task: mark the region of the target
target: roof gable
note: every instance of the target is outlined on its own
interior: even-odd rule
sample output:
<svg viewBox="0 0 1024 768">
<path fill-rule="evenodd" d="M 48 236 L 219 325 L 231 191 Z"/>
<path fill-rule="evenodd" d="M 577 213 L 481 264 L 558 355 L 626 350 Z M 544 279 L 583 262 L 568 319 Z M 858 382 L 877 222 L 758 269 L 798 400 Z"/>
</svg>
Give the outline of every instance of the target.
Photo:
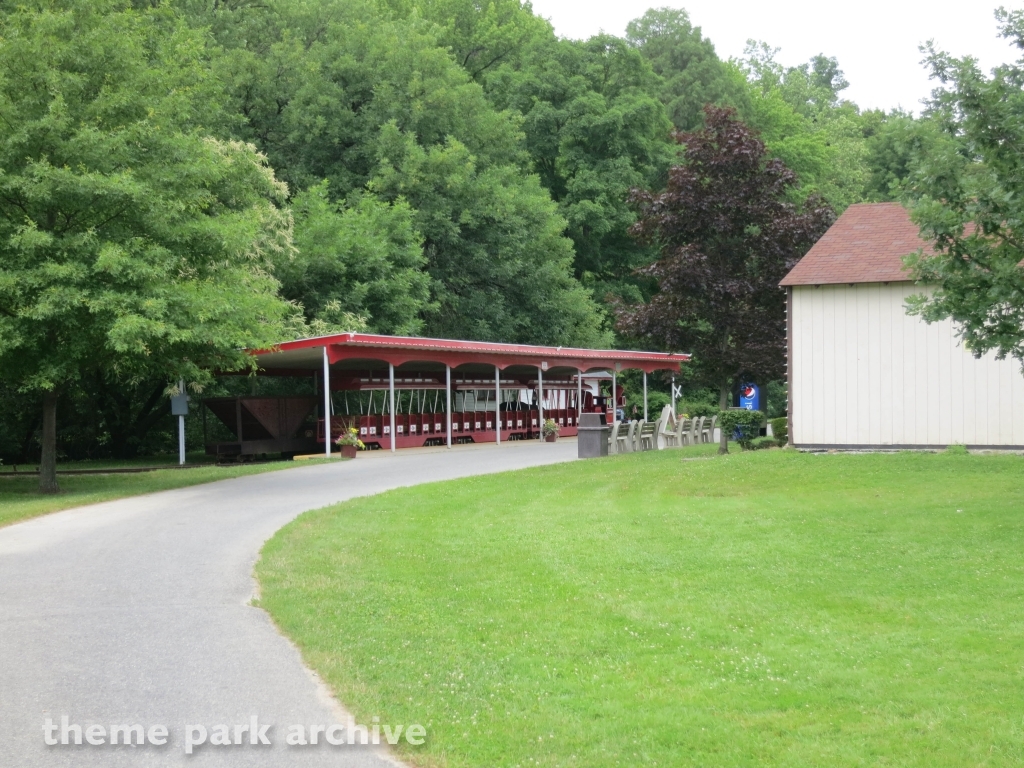
<svg viewBox="0 0 1024 768">
<path fill-rule="evenodd" d="M 920 238 L 918 226 L 911 221 L 908 211 L 900 203 L 866 203 L 851 205 L 837 220 L 781 282 L 781 286 L 866 283 L 912 281 L 903 264 L 901 258 L 922 248 L 927 255 L 933 253 L 930 244 Z"/>
</svg>

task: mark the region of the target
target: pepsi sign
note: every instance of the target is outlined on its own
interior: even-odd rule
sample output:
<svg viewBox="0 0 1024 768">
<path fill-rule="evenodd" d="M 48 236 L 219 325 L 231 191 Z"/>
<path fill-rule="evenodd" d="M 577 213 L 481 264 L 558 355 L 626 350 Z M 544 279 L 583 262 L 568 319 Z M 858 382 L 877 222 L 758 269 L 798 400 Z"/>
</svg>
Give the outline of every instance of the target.
<svg viewBox="0 0 1024 768">
<path fill-rule="evenodd" d="M 740 398 L 739 402 L 740 408 L 748 410 L 760 410 L 760 390 L 756 384 L 749 383 L 740 385 Z"/>
</svg>

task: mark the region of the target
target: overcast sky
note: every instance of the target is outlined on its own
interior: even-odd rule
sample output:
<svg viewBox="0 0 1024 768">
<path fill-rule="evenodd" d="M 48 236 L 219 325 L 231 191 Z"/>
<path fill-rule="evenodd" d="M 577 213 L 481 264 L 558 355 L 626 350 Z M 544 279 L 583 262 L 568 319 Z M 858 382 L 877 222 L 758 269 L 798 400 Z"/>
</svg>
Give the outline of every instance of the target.
<svg viewBox="0 0 1024 768">
<path fill-rule="evenodd" d="M 535 12 L 551 21 L 560 36 L 583 39 L 601 31 L 622 36 L 629 21 L 643 14 L 647 8 L 668 6 L 687 9 L 691 19 L 714 44 L 721 58 L 741 57 L 747 38 L 762 40 L 781 49 L 778 59 L 787 66 L 803 62 L 818 53 L 836 56 L 851 86 L 843 95 L 865 108 L 889 108 L 901 106 L 919 113 L 921 99 L 928 97 L 933 86 L 920 62 L 919 44 L 933 38 L 939 47 L 956 55 L 974 55 L 986 70 L 992 66 L 1017 59 L 1020 53 L 997 35 L 993 11 L 999 4 L 990 0 L 910 0 L 825 2 L 805 0 L 685 0 L 655 0 L 649 3 L 618 0 L 532 0 Z M 1021 7 L 1019 2 L 1005 2 L 1009 8 Z"/>
</svg>

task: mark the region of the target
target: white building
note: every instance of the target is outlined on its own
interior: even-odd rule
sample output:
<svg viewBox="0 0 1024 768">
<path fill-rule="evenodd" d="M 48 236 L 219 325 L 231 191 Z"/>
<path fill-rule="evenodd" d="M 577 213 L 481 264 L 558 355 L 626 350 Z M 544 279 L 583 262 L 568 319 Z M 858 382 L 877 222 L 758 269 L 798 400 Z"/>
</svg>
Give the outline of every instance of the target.
<svg viewBox="0 0 1024 768">
<path fill-rule="evenodd" d="M 991 352 L 978 360 L 961 346 L 952 321 L 930 324 L 906 313 L 906 298 L 927 289 L 910 281 L 902 266 L 902 257 L 927 246 L 901 204 L 885 203 L 852 205 L 780 284 L 787 289 L 788 323 L 788 376 L 790 441 L 800 448 L 934 448 L 960 443 L 972 448 L 1024 449 L 1024 376 L 1019 363 L 1011 358 L 999 362 Z"/>
</svg>

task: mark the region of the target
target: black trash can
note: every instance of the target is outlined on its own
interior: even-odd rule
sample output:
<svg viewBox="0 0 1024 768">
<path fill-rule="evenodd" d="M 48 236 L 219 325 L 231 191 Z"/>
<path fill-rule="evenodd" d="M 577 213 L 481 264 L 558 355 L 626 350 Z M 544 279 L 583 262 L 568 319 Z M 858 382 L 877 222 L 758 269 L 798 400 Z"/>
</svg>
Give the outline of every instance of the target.
<svg viewBox="0 0 1024 768">
<path fill-rule="evenodd" d="M 604 413 L 582 413 L 580 417 L 578 431 L 578 458 L 590 458 L 607 456 L 609 451 L 608 443 L 612 428 L 606 424 L 606 419 Z"/>
</svg>

